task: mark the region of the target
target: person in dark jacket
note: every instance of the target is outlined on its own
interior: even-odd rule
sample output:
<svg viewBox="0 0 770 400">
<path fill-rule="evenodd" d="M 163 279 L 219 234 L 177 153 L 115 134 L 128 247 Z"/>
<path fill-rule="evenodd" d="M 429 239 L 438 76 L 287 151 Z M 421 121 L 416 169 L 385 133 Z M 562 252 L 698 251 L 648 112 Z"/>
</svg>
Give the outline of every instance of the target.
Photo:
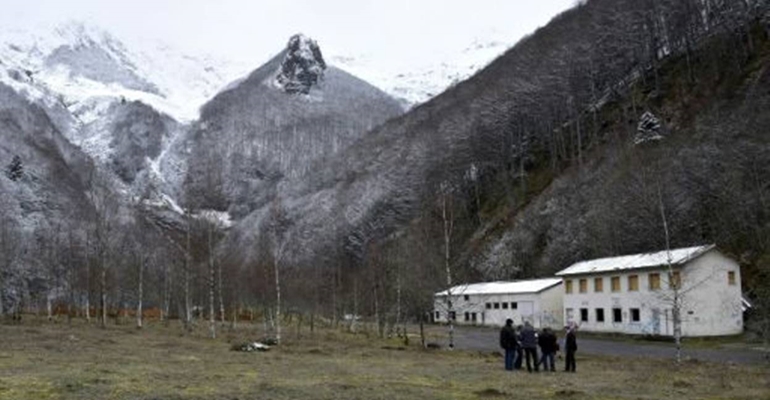
<svg viewBox="0 0 770 400">
<path fill-rule="evenodd" d="M 538 362 L 537 349 L 538 341 L 537 334 L 529 321 L 526 321 L 521 333 L 521 345 L 524 351 L 526 362 L 528 372 L 532 372 L 532 366 L 530 360 L 531 359 L 534 366 L 535 373 L 539 371 Z"/>
<path fill-rule="evenodd" d="M 565 372 L 576 372 L 575 354 L 577 350 L 577 344 L 575 332 L 577 329 L 577 325 L 573 322 L 567 327 L 567 331 L 565 339 L 565 349 L 566 355 L 565 360 Z"/>
<path fill-rule="evenodd" d="M 500 330 L 500 346 L 505 350 L 505 359 L 504 364 L 506 370 L 513 370 L 514 359 L 517 345 L 516 333 L 514 329 L 512 319 L 506 319 L 506 325 Z"/>
<path fill-rule="evenodd" d="M 554 360 L 558 345 L 557 342 L 557 338 L 554 332 L 548 328 L 544 328 L 538 339 L 538 343 L 542 354 L 539 364 L 542 364 L 544 370 L 555 371 L 555 367 Z"/>
</svg>

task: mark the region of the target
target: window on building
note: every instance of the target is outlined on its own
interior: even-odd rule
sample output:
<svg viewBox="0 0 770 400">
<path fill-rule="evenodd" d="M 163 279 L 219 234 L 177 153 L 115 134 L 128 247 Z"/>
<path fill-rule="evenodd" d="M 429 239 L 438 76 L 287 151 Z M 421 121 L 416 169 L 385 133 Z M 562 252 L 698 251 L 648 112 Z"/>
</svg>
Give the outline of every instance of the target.
<svg viewBox="0 0 770 400">
<path fill-rule="evenodd" d="M 571 294 L 572 292 L 572 280 L 565 280 L 565 293 L 567 294 Z"/>
<path fill-rule="evenodd" d="M 456 321 L 456 313 L 455 311 L 451 311 L 449 314 L 449 316 L 452 321 Z"/>
<path fill-rule="evenodd" d="M 490 309 L 492 308 L 492 304 L 490 303 L 486 303 L 485 306 L 486 309 Z"/>
<path fill-rule="evenodd" d="M 494 305 L 494 309 L 498 309 L 500 308 L 500 304 L 499 302 L 495 302 Z"/>
<path fill-rule="evenodd" d="M 599 277 L 594 279 L 594 288 L 597 293 L 603 292 L 603 278 Z"/>
<path fill-rule="evenodd" d="M 580 321 L 583 322 L 588 322 L 588 309 L 585 308 L 581 308 L 580 311 Z"/>
<path fill-rule="evenodd" d="M 622 310 L 619 308 L 613 308 L 613 322 L 616 323 L 621 323 L 622 321 Z"/>
<path fill-rule="evenodd" d="M 632 308 L 630 309 L 631 317 L 631 321 L 634 322 L 639 322 L 640 320 L 640 309 L 636 308 Z"/>
<path fill-rule="evenodd" d="M 612 277 L 611 280 L 611 291 L 614 292 L 620 292 L 620 277 Z"/>
<path fill-rule="evenodd" d="M 587 291 L 587 279 L 583 278 L 579 280 L 579 292 L 582 293 L 586 293 Z"/>
<path fill-rule="evenodd" d="M 470 321 L 470 314 L 469 312 L 465 312 L 464 315 L 464 320 L 467 321 L 465 322 Z"/>
<path fill-rule="evenodd" d="M 631 275 L 629 276 L 628 277 L 628 291 L 638 291 L 639 287 L 638 282 L 639 284 L 639 279 L 638 275 Z"/>
<path fill-rule="evenodd" d="M 511 309 L 517 309 L 517 302 L 511 302 Z"/>
<path fill-rule="evenodd" d="M 658 273 L 650 273 L 648 277 L 649 281 L 649 288 L 651 291 L 654 290 L 659 290 L 660 288 L 660 274 Z"/>
<path fill-rule="evenodd" d="M 604 309 L 600 308 L 596 308 L 598 309 L 595 309 L 596 317 L 596 322 L 604 322 Z"/>
<path fill-rule="evenodd" d="M 435 319 L 438 320 L 440 319 L 440 312 L 436 311 L 435 314 Z"/>
<path fill-rule="evenodd" d="M 502 305 L 502 309 L 508 309 L 509 303 L 505 302 L 503 302 Z"/>
<path fill-rule="evenodd" d="M 565 310 L 566 318 L 566 322 L 568 323 L 573 321 L 574 319 L 574 310 L 571 308 L 566 308 Z"/>
<path fill-rule="evenodd" d="M 464 295 L 464 299 L 465 301 L 469 301 L 469 295 Z"/>
<path fill-rule="evenodd" d="M 674 271 L 669 274 L 669 288 L 676 289 L 681 288 L 681 276 L 679 271 Z"/>
<path fill-rule="evenodd" d="M 728 284 L 731 285 L 736 285 L 736 275 L 734 271 L 728 271 Z"/>
<path fill-rule="evenodd" d="M 475 312 L 471 313 L 471 318 L 472 322 L 476 322 L 477 320 L 477 314 L 478 313 Z"/>
</svg>

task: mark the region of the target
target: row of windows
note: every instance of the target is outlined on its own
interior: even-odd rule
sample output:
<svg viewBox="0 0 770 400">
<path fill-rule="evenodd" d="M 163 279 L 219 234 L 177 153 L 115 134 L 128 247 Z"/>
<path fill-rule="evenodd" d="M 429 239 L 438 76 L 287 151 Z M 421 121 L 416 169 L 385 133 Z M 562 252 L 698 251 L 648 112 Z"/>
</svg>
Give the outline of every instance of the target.
<svg viewBox="0 0 770 400">
<path fill-rule="evenodd" d="M 621 308 L 612 308 L 612 323 L 623 323 L 623 314 Z M 605 310 L 602 308 L 596 308 L 594 311 L 594 322 L 601 323 L 605 322 Z M 630 322 L 640 322 L 640 308 L 629 308 Z M 589 322 L 589 309 L 585 308 L 579 309 L 580 315 L 580 322 Z M 568 321 L 572 320 L 573 316 L 573 309 L 567 307 L 566 312 Z"/>
<path fill-rule="evenodd" d="M 464 320 L 467 322 L 476 322 L 477 320 L 477 313 L 475 312 L 465 312 L 464 315 Z M 454 321 L 458 320 L 457 319 L 457 316 L 455 311 L 451 311 L 450 313 L 449 311 L 449 318 Z M 436 321 L 440 319 L 441 315 L 439 311 L 435 311 L 434 313 Z"/>
<path fill-rule="evenodd" d="M 661 287 L 661 277 L 660 273 L 648 273 L 648 286 L 649 290 L 659 290 Z M 639 290 L 639 275 L 629 275 L 627 278 L 627 290 L 633 292 Z M 621 292 L 621 276 L 610 277 L 610 292 Z M 669 278 L 669 287 L 673 288 L 681 284 L 680 271 L 674 271 Z M 593 279 L 594 293 L 600 293 L 604 291 L 604 277 L 598 277 Z M 580 278 L 578 281 L 578 293 L 588 293 L 588 278 Z M 565 279 L 565 292 L 569 294 L 573 293 L 573 280 L 569 279 Z"/>
<path fill-rule="evenodd" d="M 661 289 L 661 273 L 648 273 L 648 289 L 652 291 Z M 639 275 L 629 275 L 627 278 L 627 290 L 630 292 L 639 291 Z M 673 271 L 668 278 L 668 284 L 669 288 L 673 288 L 680 287 L 681 283 L 680 271 Z M 610 277 L 610 288 L 611 292 L 621 292 L 621 276 Z M 600 293 L 604 291 L 604 277 L 598 277 L 593 279 L 595 293 Z M 580 278 L 578 281 L 578 293 L 588 293 L 588 278 Z M 727 271 L 727 281 L 729 285 L 736 285 L 736 275 L 735 271 Z M 565 292 L 569 294 L 573 293 L 573 280 L 569 279 L 565 279 Z"/>
<path fill-rule="evenodd" d="M 505 302 L 496 302 L 492 303 L 485 303 L 485 308 L 488 309 L 508 309 L 510 303 L 510 309 L 515 309 L 519 308 L 517 302 L 509 302 L 511 303 Z"/>
</svg>

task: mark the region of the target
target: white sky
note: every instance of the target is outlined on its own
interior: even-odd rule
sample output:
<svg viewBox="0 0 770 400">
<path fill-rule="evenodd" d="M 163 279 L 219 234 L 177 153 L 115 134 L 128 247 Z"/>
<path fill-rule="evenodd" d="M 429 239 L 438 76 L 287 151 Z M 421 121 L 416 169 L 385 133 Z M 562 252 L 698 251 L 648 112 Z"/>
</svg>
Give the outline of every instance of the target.
<svg viewBox="0 0 770 400">
<path fill-rule="evenodd" d="M 159 39 L 183 50 L 201 52 L 257 66 L 282 49 L 290 35 L 301 32 L 316 39 L 325 54 L 369 55 L 374 62 L 407 65 L 424 62 L 437 52 L 446 53 L 462 50 L 476 38 L 504 38 L 512 43 L 546 23 L 555 15 L 573 5 L 575 0 L 327 0 L 91 0 L 0 0 L 0 24 L 6 26 L 54 24 L 71 20 L 80 20 L 95 23 L 129 42 L 139 39 Z"/>
</svg>

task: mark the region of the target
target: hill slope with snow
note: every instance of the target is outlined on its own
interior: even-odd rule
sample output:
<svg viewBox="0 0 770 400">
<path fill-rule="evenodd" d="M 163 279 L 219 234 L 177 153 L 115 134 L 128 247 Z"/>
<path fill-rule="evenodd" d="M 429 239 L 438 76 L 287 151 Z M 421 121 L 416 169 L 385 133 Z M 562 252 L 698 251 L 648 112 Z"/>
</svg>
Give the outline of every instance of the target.
<svg viewBox="0 0 770 400">
<path fill-rule="evenodd" d="M 73 22 L 55 27 L 23 29 L 7 29 L 0 32 L 0 80 L 36 101 L 51 93 L 78 117 L 87 122 L 98 116 L 98 107 L 88 100 L 97 98 L 124 99 L 141 101 L 182 122 L 197 118 L 199 106 L 218 92 L 222 87 L 245 69 L 206 57 L 184 54 L 160 42 L 147 44 L 141 48 L 131 48 L 105 30 L 83 23 Z"/>
</svg>

